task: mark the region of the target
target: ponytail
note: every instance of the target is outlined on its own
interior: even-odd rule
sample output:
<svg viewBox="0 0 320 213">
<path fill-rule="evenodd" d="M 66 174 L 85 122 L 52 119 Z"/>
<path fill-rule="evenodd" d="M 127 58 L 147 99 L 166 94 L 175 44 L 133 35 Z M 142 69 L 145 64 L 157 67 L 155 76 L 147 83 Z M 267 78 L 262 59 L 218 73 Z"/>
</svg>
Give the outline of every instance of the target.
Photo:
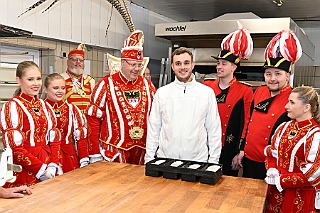
<svg viewBox="0 0 320 213">
<path fill-rule="evenodd" d="M 15 91 L 13 94 L 13 97 L 19 95 L 22 91 L 20 85 Z"/>
</svg>

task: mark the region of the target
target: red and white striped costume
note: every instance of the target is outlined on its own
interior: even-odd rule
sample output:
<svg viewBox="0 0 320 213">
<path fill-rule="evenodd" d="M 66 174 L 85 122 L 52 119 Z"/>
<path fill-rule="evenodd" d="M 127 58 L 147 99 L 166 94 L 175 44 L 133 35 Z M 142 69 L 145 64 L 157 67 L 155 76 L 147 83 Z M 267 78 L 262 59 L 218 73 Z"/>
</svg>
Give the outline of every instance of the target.
<svg viewBox="0 0 320 213">
<path fill-rule="evenodd" d="M 314 119 L 306 120 L 305 121 L 297 122 L 293 120 L 280 125 L 272 138 L 272 143 L 265 148 L 266 162 L 266 166 L 267 170 L 271 168 L 276 168 L 281 175 L 275 178 L 275 185 L 271 185 L 270 192 L 267 198 L 267 213 L 274 212 L 288 213 L 295 212 L 305 213 L 316 212 L 314 207 L 315 193 L 315 188 L 319 188 L 320 178 L 320 128 Z"/>
<path fill-rule="evenodd" d="M 73 75 L 72 73 L 67 70 L 66 72 L 61 74 L 65 79 L 66 81 L 66 93 L 64 99 L 65 100 L 69 103 L 71 103 L 77 106 L 83 114 L 85 112 L 86 108 L 90 102 L 90 96 L 92 92 L 95 85 L 95 83 L 94 78 L 89 75 L 81 74 L 83 75 L 77 76 Z M 78 93 L 82 92 L 83 90 L 84 94 L 82 95 Z"/>
<path fill-rule="evenodd" d="M 79 108 L 72 104 L 67 103 L 63 101 L 55 102 L 46 99 L 45 102 L 49 103 L 55 113 L 57 120 L 57 127 L 61 133 L 61 151 L 60 162 L 62 165 L 62 169 L 64 173 L 71 171 L 78 168 L 85 162 L 89 163 L 88 149 L 87 138 L 87 129 L 84 122 L 84 115 L 80 112 Z"/>
<path fill-rule="evenodd" d="M 90 157 L 100 156 L 100 153 L 106 160 L 140 164 L 144 164 L 145 145 L 146 147 L 147 120 L 154 94 L 156 89 L 150 81 L 145 79 L 141 76 L 132 81 L 128 81 L 120 71 L 110 76 L 107 76 L 100 80 L 95 87 L 91 96 L 91 101 L 87 109 L 88 133 L 89 153 Z M 144 130 L 144 133 L 141 139 L 131 139 L 129 132 L 132 126 L 138 126 Z M 131 104 L 127 94 L 140 94 L 136 97 L 137 105 Z M 132 125 L 128 124 L 133 121 Z M 99 146 L 99 140 L 101 144 Z"/>
<path fill-rule="evenodd" d="M 36 96 L 32 97 L 22 93 L 5 103 L 1 111 L 1 128 L 4 147 L 11 147 L 13 154 L 13 161 L 14 163 L 22 166 L 22 171 L 14 174 L 17 178 L 14 183 L 7 183 L 4 187 L 11 187 L 23 185 L 32 185 L 38 183 L 40 177 L 44 172 L 48 164 L 52 164 L 56 166 L 59 164 L 60 140 L 60 132 L 56 127 L 56 121 L 53 110 L 51 109 L 50 105 L 39 99 Z"/>
</svg>

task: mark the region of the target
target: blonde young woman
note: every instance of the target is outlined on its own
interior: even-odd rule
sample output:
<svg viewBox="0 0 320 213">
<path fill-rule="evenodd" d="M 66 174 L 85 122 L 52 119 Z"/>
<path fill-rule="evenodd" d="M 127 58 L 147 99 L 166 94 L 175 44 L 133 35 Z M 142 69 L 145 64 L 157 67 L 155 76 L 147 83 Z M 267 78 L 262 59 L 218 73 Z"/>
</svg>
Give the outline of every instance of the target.
<svg viewBox="0 0 320 213">
<path fill-rule="evenodd" d="M 304 86 L 293 89 L 289 97 L 289 101 L 285 107 L 289 116 L 292 120 L 279 126 L 272 138 L 271 144 L 265 148 L 267 176 L 265 180 L 270 186 L 270 192 L 267 198 L 267 213 L 274 212 L 279 212 L 286 213 L 297 212 L 302 213 L 319 212 L 319 206 L 316 209 L 315 205 L 319 205 L 320 197 L 318 198 L 318 202 L 315 202 L 316 190 L 319 189 L 320 177 L 320 153 L 319 149 L 320 143 L 320 131 L 319 124 L 320 120 L 319 99 L 317 92 L 311 87 Z"/>
<path fill-rule="evenodd" d="M 62 100 L 65 94 L 65 80 L 60 74 L 54 73 L 47 76 L 44 82 L 44 92 L 46 97 L 45 102 L 49 104 L 52 108 L 54 112 L 57 119 L 57 126 L 61 133 L 61 157 L 60 162 L 62 165 L 62 169 L 64 173 L 68 172 L 81 167 L 85 166 L 89 164 L 88 148 L 87 139 L 87 130 L 84 124 L 84 118 L 78 107 L 77 107 Z"/>
<path fill-rule="evenodd" d="M 17 178 L 14 183 L 6 183 L 5 187 L 12 187 L 24 185 L 30 186 L 39 182 L 53 177 L 57 174 L 59 161 L 58 158 L 60 150 L 60 132 L 56 127 L 56 120 L 53 112 L 50 106 L 38 98 L 38 95 L 42 85 L 41 71 L 37 65 L 31 61 L 23 61 L 17 66 L 16 73 L 16 79 L 20 87 L 16 92 L 13 98 L 3 105 L 1 112 L 1 116 L 0 128 L 2 132 L 2 140 L 5 147 L 10 147 L 13 152 L 13 162 L 22 166 L 22 171 L 15 174 Z"/>
</svg>

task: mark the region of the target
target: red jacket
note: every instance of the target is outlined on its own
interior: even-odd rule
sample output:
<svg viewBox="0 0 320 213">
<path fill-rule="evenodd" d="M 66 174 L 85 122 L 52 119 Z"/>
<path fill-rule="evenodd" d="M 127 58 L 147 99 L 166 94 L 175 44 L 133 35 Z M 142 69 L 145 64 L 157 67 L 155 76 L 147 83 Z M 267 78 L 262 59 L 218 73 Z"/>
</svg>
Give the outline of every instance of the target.
<svg viewBox="0 0 320 213">
<path fill-rule="evenodd" d="M 88 132 L 89 154 L 90 155 L 100 154 L 99 145 L 99 141 L 103 142 L 101 147 L 107 150 L 106 145 L 110 145 L 123 150 L 128 150 L 134 147 L 139 147 L 145 149 L 146 144 L 147 120 L 154 94 L 156 90 L 151 81 L 147 80 L 140 76 L 134 81 L 129 81 L 119 72 L 110 76 L 106 76 L 97 83 L 91 96 L 91 100 L 86 112 L 88 123 Z M 134 127 L 140 127 L 143 131 L 143 136 L 139 139 L 132 139 L 130 136 L 130 130 Z"/>
<path fill-rule="evenodd" d="M 230 151 L 234 152 L 238 152 L 239 149 L 245 135 L 247 126 L 250 118 L 250 105 L 252 100 L 253 94 L 252 87 L 246 84 L 237 81 L 234 77 L 230 82 L 230 87 L 222 91 L 219 87 L 219 80 L 206 80 L 202 83 L 213 89 L 216 96 L 218 107 L 218 111 L 220 116 L 222 129 L 222 147 L 226 143 L 235 143 L 236 149 Z"/>
<path fill-rule="evenodd" d="M 288 102 L 288 98 L 292 90 L 292 89 L 288 83 L 284 88 L 281 89 L 279 94 L 271 98 L 270 92 L 267 86 L 262 86 L 258 87 L 254 94 L 252 104 L 252 113 L 247 130 L 246 140 L 244 148 L 245 156 L 250 159 L 257 162 L 265 162 L 265 157 L 263 151 L 266 146 L 270 143 L 270 139 L 274 132 L 277 127 L 282 123 L 289 120 L 285 107 Z"/>
<path fill-rule="evenodd" d="M 9 183 L 5 186 L 11 187 L 23 185 L 31 185 L 39 182 L 39 178 L 44 172 L 49 163 L 54 163 L 59 166 L 60 142 L 60 132 L 56 127 L 56 120 L 53 112 L 49 104 L 46 104 L 43 100 L 39 100 L 36 96 L 32 97 L 22 93 L 5 103 L 1 112 L 1 123 L 0 128 L 2 132 L 2 136 L 4 147 L 11 147 L 13 154 L 13 163 L 17 164 L 22 166 L 22 171 L 14 174 L 17 178 L 14 183 Z"/>
</svg>

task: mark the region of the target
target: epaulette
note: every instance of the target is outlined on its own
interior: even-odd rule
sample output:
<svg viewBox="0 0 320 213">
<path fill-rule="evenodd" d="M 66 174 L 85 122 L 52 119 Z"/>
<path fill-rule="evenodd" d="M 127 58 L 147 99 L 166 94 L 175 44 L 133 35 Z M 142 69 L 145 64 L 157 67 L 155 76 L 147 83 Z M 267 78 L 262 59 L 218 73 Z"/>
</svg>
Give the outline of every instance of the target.
<svg viewBox="0 0 320 213">
<path fill-rule="evenodd" d="M 209 78 L 204 78 L 203 82 L 204 81 L 209 80 L 216 80 L 218 78 L 211 77 L 207 77 Z"/>
<path fill-rule="evenodd" d="M 244 85 L 252 87 L 252 85 L 246 82 L 240 81 L 239 82 L 239 83 L 244 84 Z"/>
</svg>

